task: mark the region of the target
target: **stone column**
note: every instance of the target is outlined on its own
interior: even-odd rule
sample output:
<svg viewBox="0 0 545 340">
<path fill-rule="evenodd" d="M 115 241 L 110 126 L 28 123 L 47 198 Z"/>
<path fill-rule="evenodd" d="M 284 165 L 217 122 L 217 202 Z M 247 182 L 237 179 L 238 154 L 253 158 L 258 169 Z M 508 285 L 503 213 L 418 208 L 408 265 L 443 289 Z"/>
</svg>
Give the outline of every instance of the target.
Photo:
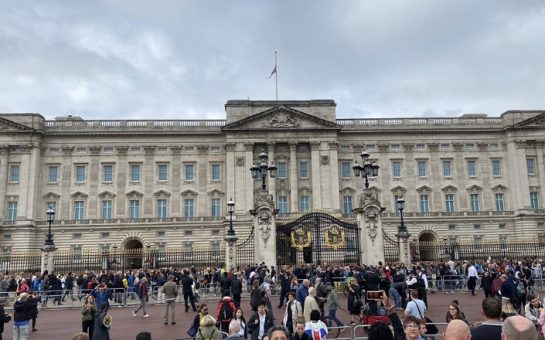
<svg viewBox="0 0 545 340">
<path fill-rule="evenodd" d="M 313 209 L 322 209 L 321 191 L 320 160 L 319 147 L 320 149 L 320 142 L 311 142 L 310 145 L 311 149 L 311 153 L 310 172 L 312 191 L 312 203 Z"/>
<path fill-rule="evenodd" d="M 268 164 L 274 163 L 275 166 L 277 166 L 275 159 L 275 144 L 277 144 L 273 142 L 269 142 L 267 143 L 268 159 Z M 268 173 L 267 182 L 268 190 L 269 194 L 273 195 L 273 197 L 276 197 L 276 179 L 270 177 L 270 172 Z"/>
<path fill-rule="evenodd" d="M 298 183 L 297 160 L 296 154 L 297 146 L 297 142 L 290 142 L 289 145 L 290 150 L 289 167 L 289 184 L 291 196 L 290 199 L 290 212 L 297 212 L 299 209 L 298 202 L 299 198 L 298 189 Z"/>
<path fill-rule="evenodd" d="M 255 200 L 254 209 L 249 212 L 253 215 L 252 216 L 255 233 L 255 245 L 256 255 L 255 259 L 258 264 L 263 262 L 268 266 L 276 266 L 276 226 L 275 217 L 277 213 L 274 203 L 273 196 L 262 190 L 259 193 Z"/>
<path fill-rule="evenodd" d="M 250 168 L 254 165 L 253 151 L 254 145 L 253 143 L 244 143 L 245 157 L 245 168 L 244 170 L 247 176 L 245 182 L 246 183 L 245 190 L 242 197 L 237 196 L 236 202 L 244 202 L 244 210 L 249 210 L 253 209 L 254 193 L 254 185 L 255 180 L 251 176 Z"/>
<path fill-rule="evenodd" d="M 336 210 L 340 210 L 340 195 L 338 194 L 340 191 L 339 169 L 338 154 L 338 143 L 329 143 L 330 151 L 329 150 L 330 160 L 330 174 L 329 178 L 330 182 L 330 186 L 329 205 L 331 209 Z"/>
<path fill-rule="evenodd" d="M 0 146 L 0 208 L 0 220 L 4 220 L 6 216 L 5 215 L 6 212 L 4 208 L 6 205 L 5 201 L 7 186 L 8 178 L 8 154 L 9 148 L 6 146 Z"/>
<path fill-rule="evenodd" d="M 384 263 L 384 245 L 382 219 L 382 213 L 383 209 L 378 199 L 378 195 L 373 189 L 364 189 L 364 191 L 359 197 L 358 204 L 358 208 L 354 209 L 357 214 L 357 219 L 360 229 L 360 249 L 362 249 L 361 256 L 361 263 L 369 265 L 377 265 L 379 261 Z"/>
</svg>

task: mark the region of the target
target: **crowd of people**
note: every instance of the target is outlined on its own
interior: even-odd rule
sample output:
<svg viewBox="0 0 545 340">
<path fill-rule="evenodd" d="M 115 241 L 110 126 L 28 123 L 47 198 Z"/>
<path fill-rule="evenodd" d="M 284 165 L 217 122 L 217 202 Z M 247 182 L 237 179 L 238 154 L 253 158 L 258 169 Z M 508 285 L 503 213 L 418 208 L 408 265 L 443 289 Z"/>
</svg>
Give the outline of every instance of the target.
<svg viewBox="0 0 545 340">
<path fill-rule="evenodd" d="M 81 329 L 91 339 L 109 339 L 109 321 L 108 310 L 111 304 L 125 305 L 128 298 L 139 299 L 138 307 L 131 312 L 135 318 L 141 310 L 144 318 L 150 317 L 146 307 L 150 295 L 165 305 L 164 325 L 176 325 L 175 303 L 182 295 L 185 312 L 197 312 L 187 335 L 199 339 L 222 339 L 222 333 L 239 339 L 265 340 L 271 328 L 284 333 L 287 339 L 324 339 L 333 325 L 342 332 L 347 329 L 337 315 L 337 310 L 342 309 L 349 313 L 351 324 L 370 323 L 369 338 L 382 332 L 390 334 L 396 339 L 425 339 L 426 334 L 437 333 L 426 314 L 428 306 L 427 295 L 430 289 L 448 292 L 464 287 L 474 296 L 478 287 L 483 290 L 485 297 L 482 307 L 486 319 L 481 326 L 474 327 L 475 320 L 467 320 L 458 301 L 454 299 L 447 307 L 445 321 L 449 332 L 465 332 L 464 323 L 474 339 L 492 339 L 491 334 L 502 334 L 502 327 L 509 327 L 508 318 L 519 316 L 530 322 L 536 334 L 545 328 L 545 312 L 534 287 L 543 274 L 540 260 L 523 260 L 515 262 L 505 259 L 501 261 L 451 261 L 433 264 L 356 266 L 303 265 L 299 266 L 268 267 L 264 263 L 229 271 L 222 268 L 140 270 L 124 272 L 111 271 L 58 274 L 45 272 L 39 275 L 0 276 L 0 294 L 5 302 L 14 301 L 13 318 L 0 310 L 5 322 L 13 322 L 14 339 L 26 339 L 31 331 L 37 331 L 36 322 L 39 308 L 46 310 L 48 301 L 61 305 L 68 299 L 81 301 Z M 210 314 L 206 303 L 199 303 L 199 293 L 217 297 L 219 301 Z M 245 291 L 250 295 L 249 303 L 252 313 L 247 320 L 241 307 L 241 298 Z M 338 297 L 339 293 L 346 294 L 346 305 L 342 306 Z M 522 322 L 516 318 L 513 327 L 518 328 Z M 369 292 L 380 292 L 378 296 L 368 297 Z M 403 323 L 398 315 L 402 310 L 404 319 Z M 485 332 L 482 327 L 491 328 Z"/>
</svg>

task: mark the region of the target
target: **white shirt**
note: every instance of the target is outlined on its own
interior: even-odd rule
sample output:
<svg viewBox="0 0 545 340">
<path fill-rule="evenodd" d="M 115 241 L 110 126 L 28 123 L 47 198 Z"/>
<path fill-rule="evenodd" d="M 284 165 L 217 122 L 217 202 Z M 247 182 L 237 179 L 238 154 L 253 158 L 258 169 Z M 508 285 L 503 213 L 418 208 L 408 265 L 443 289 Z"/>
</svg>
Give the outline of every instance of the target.
<svg viewBox="0 0 545 340">
<path fill-rule="evenodd" d="M 468 278 L 473 277 L 478 277 L 478 274 L 476 269 L 472 264 L 468 269 Z"/>
<path fill-rule="evenodd" d="M 262 315 L 259 314 L 259 330 L 258 339 L 262 339 L 265 334 L 265 329 L 264 329 L 266 317 L 267 316 L 266 314 L 262 316 Z"/>
</svg>

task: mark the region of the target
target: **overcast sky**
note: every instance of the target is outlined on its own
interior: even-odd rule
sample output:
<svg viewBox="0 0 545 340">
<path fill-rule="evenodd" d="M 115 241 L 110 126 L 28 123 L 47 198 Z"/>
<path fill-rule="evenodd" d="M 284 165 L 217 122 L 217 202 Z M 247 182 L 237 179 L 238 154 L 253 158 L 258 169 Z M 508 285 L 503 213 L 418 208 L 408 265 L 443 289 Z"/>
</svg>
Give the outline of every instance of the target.
<svg viewBox="0 0 545 340">
<path fill-rule="evenodd" d="M 268 79 L 274 66 L 274 50 L 278 51 L 278 84 L 280 100 L 332 99 L 336 101 L 338 118 L 457 116 L 463 113 L 485 113 L 494 117 L 509 109 L 545 109 L 545 0 L 508 1 L 442 0 L 352 0 L 211 1 L 205 0 L 183 1 L 114 1 L 48 1 L 0 0 L 0 112 L 37 112 L 48 118 L 72 114 L 88 119 L 225 119 L 224 104 L 230 99 L 275 100 L 275 79 Z"/>
</svg>

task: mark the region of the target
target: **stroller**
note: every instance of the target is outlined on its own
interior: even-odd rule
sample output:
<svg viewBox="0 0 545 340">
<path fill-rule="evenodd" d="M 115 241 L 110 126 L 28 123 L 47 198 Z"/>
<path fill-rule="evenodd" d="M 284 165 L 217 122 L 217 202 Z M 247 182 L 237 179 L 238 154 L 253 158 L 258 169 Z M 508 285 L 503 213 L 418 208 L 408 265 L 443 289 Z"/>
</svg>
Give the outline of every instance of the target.
<svg viewBox="0 0 545 340">
<path fill-rule="evenodd" d="M 377 322 L 382 322 L 386 324 L 390 324 L 391 323 L 390 319 L 387 314 L 387 309 L 381 305 L 380 301 L 372 300 L 368 300 L 362 309 L 361 316 L 361 320 L 362 324 L 367 325 L 372 325 Z"/>
</svg>

